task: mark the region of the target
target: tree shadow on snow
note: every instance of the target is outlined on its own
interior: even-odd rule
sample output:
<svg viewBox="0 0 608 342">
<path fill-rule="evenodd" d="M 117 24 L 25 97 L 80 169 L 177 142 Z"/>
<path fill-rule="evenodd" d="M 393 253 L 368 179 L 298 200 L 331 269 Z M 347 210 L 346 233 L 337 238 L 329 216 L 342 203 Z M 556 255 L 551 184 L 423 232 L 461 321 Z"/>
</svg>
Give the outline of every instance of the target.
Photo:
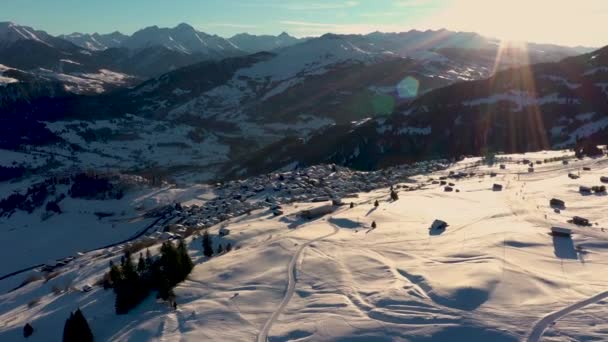
<svg viewBox="0 0 608 342">
<path fill-rule="evenodd" d="M 576 260 L 578 257 L 572 238 L 568 237 L 557 236 L 553 236 L 553 240 L 554 252 L 555 256 L 561 259 L 572 259 Z"/>
<path fill-rule="evenodd" d="M 363 228 L 363 226 L 357 222 L 349 219 L 343 218 L 330 218 L 328 221 L 329 223 L 334 225 L 340 228 L 350 229 L 354 229 Z"/>
<path fill-rule="evenodd" d="M 432 236 L 438 236 L 443 234 L 446 230 L 446 228 L 437 228 L 435 229 L 429 228 L 429 235 Z"/>
<path fill-rule="evenodd" d="M 368 211 L 365 216 L 368 216 L 372 213 L 378 208 L 376 207 L 374 207 Z"/>
</svg>

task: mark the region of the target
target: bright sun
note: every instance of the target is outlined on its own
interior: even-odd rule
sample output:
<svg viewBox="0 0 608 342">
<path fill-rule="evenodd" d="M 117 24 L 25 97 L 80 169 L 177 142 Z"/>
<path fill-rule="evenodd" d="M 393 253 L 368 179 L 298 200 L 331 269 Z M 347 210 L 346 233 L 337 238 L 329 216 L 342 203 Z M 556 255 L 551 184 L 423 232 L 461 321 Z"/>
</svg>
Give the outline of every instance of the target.
<svg viewBox="0 0 608 342">
<path fill-rule="evenodd" d="M 444 9 L 428 22 L 428 26 L 436 28 L 441 27 L 461 31 L 478 32 L 485 35 L 508 40 L 540 42 L 551 42 L 574 45 L 573 41 L 580 41 L 580 32 L 597 32 L 597 26 L 601 21 L 596 20 L 600 12 L 608 10 L 608 1 L 602 0 L 586 0 L 581 4 L 571 0 L 446 0 Z"/>
</svg>

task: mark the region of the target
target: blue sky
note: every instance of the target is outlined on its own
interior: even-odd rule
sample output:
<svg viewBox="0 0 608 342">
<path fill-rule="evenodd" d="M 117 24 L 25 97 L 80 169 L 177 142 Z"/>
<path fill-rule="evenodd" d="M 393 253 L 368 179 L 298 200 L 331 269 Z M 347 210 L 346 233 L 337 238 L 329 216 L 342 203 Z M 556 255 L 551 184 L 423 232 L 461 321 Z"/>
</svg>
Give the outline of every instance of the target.
<svg viewBox="0 0 608 342">
<path fill-rule="evenodd" d="M 365 33 L 375 31 L 406 31 L 410 29 L 433 29 L 444 28 L 463 31 L 473 31 L 500 38 L 572 45 L 602 46 L 608 43 L 608 0 L 361 0 L 111 0 L 2 0 L 0 21 L 11 21 L 45 30 L 53 34 L 80 32 L 108 32 L 116 30 L 129 34 L 138 29 L 152 25 L 172 27 L 184 21 L 198 29 L 227 37 L 240 32 L 248 32 L 256 34 L 276 34 L 285 31 L 297 36 L 316 36 L 327 32 L 342 33 Z"/>
</svg>

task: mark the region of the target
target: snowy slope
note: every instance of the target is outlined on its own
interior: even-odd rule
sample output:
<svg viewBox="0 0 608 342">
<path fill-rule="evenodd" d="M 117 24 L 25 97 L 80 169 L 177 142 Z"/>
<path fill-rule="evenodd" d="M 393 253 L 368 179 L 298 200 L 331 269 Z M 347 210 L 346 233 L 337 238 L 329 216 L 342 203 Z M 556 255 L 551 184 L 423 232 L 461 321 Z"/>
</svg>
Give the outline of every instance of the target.
<svg viewBox="0 0 608 342">
<path fill-rule="evenodd" d="M 64 321 L 71 310 L 81 306 L 97 339 L 128 341 L 174 340 L 195 341 L 203 339 L 240 341 L 269 340 L 333 341 L 340 340 L 453 341 L 515 341 L 547 335 L 548 340 L 563 340 L 558 336 L 572 336 L 580 340 L 601 337 L 606 325 L 599 311 L 608 280 L 604 271 L 608 236 L 604 229 L 608 222 L 603 214 L 603 195 L 582 196 L 577 190 L 580 184 L 599 184 L 599 177 L 608 173 L 608 161 L 605 157 L 575 161 L 567 150 L 500 157 L 506 169 L 478 164 L 479 159 L 467 159 L 444 171 L 402 179 L 399 189 L 399 201 L 389 201 L 388 188 L 382 188 L 344 201 L 356 203 L 354 208 L 342 207 L 331 214 L 313 221 L 302 221 L 293 214 L 322 204 L 298 203 L 283 206 L 284 216 L 274 218 L 268 210 L 257 210 L 246 216 L 236 217 L 221 225 L 232 231 L 222 242 L 231 241 L 237 249 L 209 260 L 201 256 L 200 239 L 190 243 L 190 252 L 197 265 L 189 278 L 176 288 L 178 308 L 175 312 L 150 298 L 129 315 L 117 317 L 113 312 L 113 294 L 100 288 L 84 294 L 76 290 L 54 295 L 50 288 L 68 283 L 75 289 L 94 282 L 106 268 L 111 253 L 90 253 L 78 258 L 67 266 L 58 277 L 47 282 L 36 281 L 15 291 L 0 295 L 0 339 L 17 340 L 26 321 L 37 329 L 30 340 L 59 340 Z M 459 179 L 449 178 L 458 192 L 444 192 L 443 187 L 430 180 L 449 175 L 451 171 L 468 175 Z M 573 238 L 552 237 L 548 234 L 553 224 L 573 229 Z M 566 221 L 575 215 L 587 217 L 593 224 L 589 227 L 574 227 Z M 552 196 L 565 200 L 566 208 L 557 213 L 548 205 Z M 429 227 L 435 218 L 445 220 L 449 225 L 446 230 L 430 231 Z M 542 162 L 529 174 L 526 165 L 519 163 L 523 158 Z M 567 177 L 568 172 L 580 172 L 582 178 L 574 180 Z M 503 191 L 491 191 L 494 183 L 503 184 Z M 219 225 L 209 228 L 212 235 L 218 234 Z M 562 165 L 561 158 L 569 159 L 570 165 Z M 373 220 L 378 224 L 376 229 L 369 228 Z M 379 207 L 373 208 L 373 200 L 379 200 Z M 26 305 L 38 298 L 38 304 Z M 548 323 L 546 334 L 541 328 Z"/>
</svg>

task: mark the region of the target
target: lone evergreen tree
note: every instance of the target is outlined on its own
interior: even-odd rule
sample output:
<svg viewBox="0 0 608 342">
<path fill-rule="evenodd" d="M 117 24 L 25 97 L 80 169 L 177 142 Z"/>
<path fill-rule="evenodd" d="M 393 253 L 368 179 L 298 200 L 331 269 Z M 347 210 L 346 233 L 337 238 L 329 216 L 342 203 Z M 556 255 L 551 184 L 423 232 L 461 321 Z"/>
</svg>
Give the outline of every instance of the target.
<svg viewBox="0 0 608 342">
<path fill-rule="evenodd" d="M 350 208 L 354 208 L 354 204 L 352 201 L 350 204 Z"/>
<path fill-rule="evenodd" d="M 34 330 L 32 326 L 28 323 L 27 322 L 23 329 L 23 335 L 26 339 L 27 338 L 33 334 Z"/>
<path fill-rule="evenodd" d="M 79 308 L 75 313 L 71 313 L 69 318 L 67 319 L 64 327 L 63 338 L 63 342 L 93 342 L 93 335 L 86 319 Z"/>
<path fill-rule="evenodd" d="M 376 208 L 380 205 L 379 204 L 378 200 L 375 200 L 374 204 L 374 208 L 375 206 Z"/>
<path fill-rule="evenodd" d="M 371 226 L 373 229 L 377 228 L 377 225 L 375 221 L 373 221 L 371 225 Z"/>
<path fill-rule="evenodd" d="M 209 257 L 213 256 L 213 252 L 212 243 L 211 239 L 207 230 L 205 230 L 203 234 L 202 244 L 203 250 L 203 254 L 208 257 Z"/>
<path fill-rule="evenodd" d="M 390 196 L 393 201 L 397 201 L 399 198 L 399 197 L 396 191 L 395 190 L 391 190 Z"/>
</svg>

